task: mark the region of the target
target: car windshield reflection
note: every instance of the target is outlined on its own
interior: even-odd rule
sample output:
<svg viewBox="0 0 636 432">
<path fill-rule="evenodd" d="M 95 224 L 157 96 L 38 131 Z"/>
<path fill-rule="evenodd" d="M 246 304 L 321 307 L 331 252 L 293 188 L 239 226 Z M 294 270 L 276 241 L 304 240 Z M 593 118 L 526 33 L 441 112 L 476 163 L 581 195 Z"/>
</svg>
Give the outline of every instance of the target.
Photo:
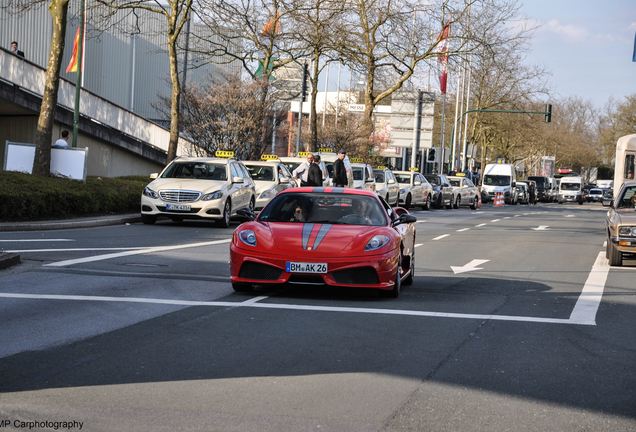
<svg viewBox="0 0 636 432">
<path fill-rule="evenodd" d="M 258 220 L 262 222 L 316 223 L 329 224 L 376 226 L 387 225 L 387 218 L 379 201 L 371 196 L 336 193 L 285 193 L 274 198 L 259 215 Z"/>
</svg>

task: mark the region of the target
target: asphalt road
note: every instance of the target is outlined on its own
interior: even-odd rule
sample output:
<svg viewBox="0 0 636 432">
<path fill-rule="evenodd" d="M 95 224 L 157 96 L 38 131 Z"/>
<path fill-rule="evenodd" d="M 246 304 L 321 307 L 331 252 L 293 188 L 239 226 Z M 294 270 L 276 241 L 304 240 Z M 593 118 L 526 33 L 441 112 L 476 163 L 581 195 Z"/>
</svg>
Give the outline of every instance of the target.
<svg viewBox="0 0 636 432">
<path fill-rule="evenodd" d="M 631 431 L 636 430 L 636 260 L 619 269 L 609 269 L 603 249 L 605 212 L 599 205 L 569 206 L 548 205 L 418 212 L 415 283 L 394 300 L 363 291 L 323 289 L 283 289 L 235 295 L 228 281 L 228 242 L 233 228 L 221 229 L 202 223 L 162 222 L 150 227 L 139 224 L 69 230 L 0 233 L 1 249 L 19 251 L 24 264 L 0 273 L 0 420 L 79 421 L 85 431 Z"/>
</svg>

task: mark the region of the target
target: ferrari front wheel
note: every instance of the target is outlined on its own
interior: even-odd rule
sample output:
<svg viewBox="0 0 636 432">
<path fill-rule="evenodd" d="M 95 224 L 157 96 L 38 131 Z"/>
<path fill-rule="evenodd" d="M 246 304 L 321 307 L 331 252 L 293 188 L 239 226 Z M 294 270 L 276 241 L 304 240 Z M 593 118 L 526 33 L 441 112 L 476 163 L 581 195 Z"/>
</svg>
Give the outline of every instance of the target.
<svg viewBox="0 0 636 432">
<path fill-rule="evenodd" d="M 402 255 L 400 257 L 399 263 L 396 270 L 396 274 L 394 278 L 394 285 L 392 289 L 387 291 L 381 291 L 381 293 L 384 297 L 391 298 L 398 298 L 401 290 L 402 278 L 402 265 L 401 267 L 402 259 Z"/>
</svg>

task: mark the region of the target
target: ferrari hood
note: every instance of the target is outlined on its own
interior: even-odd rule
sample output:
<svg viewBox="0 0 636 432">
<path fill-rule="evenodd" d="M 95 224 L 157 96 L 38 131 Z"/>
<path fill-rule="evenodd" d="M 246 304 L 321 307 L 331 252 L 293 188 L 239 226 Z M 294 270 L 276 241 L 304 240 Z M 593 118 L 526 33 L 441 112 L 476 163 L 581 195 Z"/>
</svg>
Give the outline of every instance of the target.
<svg viewBox="0 0 636 432">
<path fill-rule="evenodd" d="M 354 256 L 363 254 L 365 246 L 374 235 L 391 233 L 387 227 L 378 227 L 351 225 L 340 225 L 309 223 L 280 222 L 258 223 L 250 223 L 246 229 L 251 229 L 255 232 L 258 244 L 257 248 L 261 251 L 269 251 L 276 255 L 284 255 L 298 260 L 334 257 L 345 255 Z"/>
</svg>

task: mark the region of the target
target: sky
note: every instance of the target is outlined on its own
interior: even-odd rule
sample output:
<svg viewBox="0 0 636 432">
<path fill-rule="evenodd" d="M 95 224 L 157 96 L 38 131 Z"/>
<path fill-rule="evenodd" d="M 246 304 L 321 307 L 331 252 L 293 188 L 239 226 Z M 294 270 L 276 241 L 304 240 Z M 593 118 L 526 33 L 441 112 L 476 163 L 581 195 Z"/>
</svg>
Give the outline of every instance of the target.
<svg viewBox="0 0 636 432">
<path fill-rule="evenodd" d="M 527 55 L 527 64 L 542 65 L 548 73 L 548 86 L 556 97 L 579 97 L 592 102 L 596 108 L 602 109 L 611 97 L 620 102 L 625 96 L 636 94 L 636 62 L 632 62 L 636 29 L 636 0 L 520 0 L 520 21 L 533 27 L 538 26 L 533 35 Z"/>
</svg>

